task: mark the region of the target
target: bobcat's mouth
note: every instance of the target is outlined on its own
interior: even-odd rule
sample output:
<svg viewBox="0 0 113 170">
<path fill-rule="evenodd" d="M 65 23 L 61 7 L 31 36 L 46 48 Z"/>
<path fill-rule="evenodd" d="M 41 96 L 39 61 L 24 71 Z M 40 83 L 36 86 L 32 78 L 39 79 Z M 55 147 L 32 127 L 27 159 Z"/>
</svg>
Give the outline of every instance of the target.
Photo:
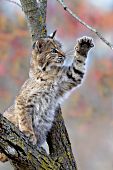
<svg viewBox="0 0 113 170">
<path fill-rule="evenodd" d="M 65 59 L 65 56 L 60 56 L 62 55 L 58 56 L 57 61 L 55 62 L 59 63 L 63 63 Z"/>
</svg>

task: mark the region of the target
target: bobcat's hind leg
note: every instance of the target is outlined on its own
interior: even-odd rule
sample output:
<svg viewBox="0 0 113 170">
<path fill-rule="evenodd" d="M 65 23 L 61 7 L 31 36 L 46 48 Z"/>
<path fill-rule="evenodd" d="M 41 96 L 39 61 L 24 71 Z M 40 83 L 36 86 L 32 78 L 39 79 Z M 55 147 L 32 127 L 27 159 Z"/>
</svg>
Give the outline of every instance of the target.
<svg viewBox="0 0 113 170">
<path fill-rule="evenodd" d="M 22 99 L 18 97 L 17 102 L 16 100 L 15 111 L 18 117 L 19 130 L 23 132 L 26 136 L 27 137 L 28 137 L 30 142 L 34 145 L 38 142 L 37 141 L 34 131 L 33 124 L 33 105 L 29 104 L 31 105 L 26 105 L 23 101 L 22 103 Z"/>
</svg>

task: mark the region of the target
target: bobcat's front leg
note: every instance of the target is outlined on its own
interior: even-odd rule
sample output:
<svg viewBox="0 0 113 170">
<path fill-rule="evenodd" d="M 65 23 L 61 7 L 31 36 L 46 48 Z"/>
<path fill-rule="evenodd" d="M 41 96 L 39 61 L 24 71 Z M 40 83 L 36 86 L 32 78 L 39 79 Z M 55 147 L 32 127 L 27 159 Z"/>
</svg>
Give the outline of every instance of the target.
<svg viewBox="0 0 113 170">
<path fill-rule="evenodd" d="M 34 131 L 33 126 L 33 119 L 32 121 L 33 117 L 33 105 L 26 105 L 24 101 L 23 102 L 21 97 L 22 96 L 18 97 L 16 102 L 15 105 L 15 111 L 18 117 L 19 130 L 23 132 L 29 139 L 32 144 L 34 145 L 38 142 L 37 141 Z"/>
<path fill-rule="evenodd" d="M 74 87 L 78 86 L 81 82 L 83 78 L 85 71 L 85 62 L 87 58 L 88 51 L 94 46 L 93 41 L 91 38 L 87 37 L 83 37 L 79 39 L 75 47 L 75 54 L 74 59 L 72 64 L 67 70 L 66 74 L 67 80 L 66 79 L 67 85 L 69 88 L 67 89 L 72 89 Z"/>
<path fill-rule="evenodd" d="M 85 37 L 80 38 L 77 43 L 75 47 L 75 58 L 73 64 L 73 70 L 76 77 L 76 81 L 78 78 L 78 84 L 82 82 L 80 81 L 84 78 L 83 77 L 85 70 L 85 64 L 88 54 L 89 50 L 93 47 L 94 47 L 94 44 L 92 38 L 84 36 Z"/>
</svg>

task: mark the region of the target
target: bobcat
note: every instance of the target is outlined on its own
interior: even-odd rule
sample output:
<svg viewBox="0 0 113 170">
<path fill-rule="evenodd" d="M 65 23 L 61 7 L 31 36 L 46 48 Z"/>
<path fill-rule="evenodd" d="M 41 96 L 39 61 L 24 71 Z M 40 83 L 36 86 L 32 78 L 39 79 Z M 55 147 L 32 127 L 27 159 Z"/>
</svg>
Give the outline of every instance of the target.
<svg viewBox="0 0 113 170">
<path fill-rule="evenodd" d="M 81 82 L 83 78 L 84 74 L 85 60 L 86 62 L 88 51 L 94 46 L 92 38 L 87 37 L 83 37 L 79 39 L 75 47 L 74 52 L 73 59 L 72 63 L 68 66 L 64 65 L 68 55 L 62 51 L 61 44 L 52 37 L 48 37 L 46 38 L 41 38 L 36 41 L 33 46 L 30 71 L 29 74 L 29 79 L 25 82 L 20 91 L 14 102 L 13 106 L 11 106 L 8 110 L 4 112 L 4 116 L 18 127 L 25 135 L 29 137 L 29 140 L 35 145 L 36 143 L 39 147 L 45 142 L 48 131 L 51 129 L 55 114 L 56 107 L 60 104 L 65 95 L 74 88 L 78 86 Z M 0 160 L 5 161 L 3 154 L 0 155 Z"/>
</svg>

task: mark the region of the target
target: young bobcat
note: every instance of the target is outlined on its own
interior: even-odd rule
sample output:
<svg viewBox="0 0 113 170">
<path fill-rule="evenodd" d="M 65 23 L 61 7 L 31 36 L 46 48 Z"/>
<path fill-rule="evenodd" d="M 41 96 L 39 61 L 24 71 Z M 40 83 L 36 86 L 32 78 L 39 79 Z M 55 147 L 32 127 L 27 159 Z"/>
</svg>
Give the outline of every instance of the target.
<svg viewBox="0 0 113 170">
<path fill-rule="evenodd" d="M 32 53 L 31 66 L 29 75 L 29 79 L 25 82 L 15 100 L 14 104 L 8 110 L 4 112 L 4 116 L 17 126 L 26 136 L 28 136 L 31 142 L 40 146 L 45 142 L 48 131 L 50 131 L 52 124 L 54 120 L 55 112 L 56 107 L 60 104 L 65 95 L 68 92 L 80 84 L 83 78 L 84 72 L 85 61 L 86 61 L 88 51 L 94 46 L 92 39 L 88 37 L 83 37 L 79 39 L 75 47 L 73 62 L 68 66 L 65 65 L 66 55 L 62 50 L 59 42 L 52 38 L 48 37 L 49 38 L 41 38 L 34 43 Z M 1 154 L 1 161 L 2 159 L 3 154 Z"/>
</svg>

